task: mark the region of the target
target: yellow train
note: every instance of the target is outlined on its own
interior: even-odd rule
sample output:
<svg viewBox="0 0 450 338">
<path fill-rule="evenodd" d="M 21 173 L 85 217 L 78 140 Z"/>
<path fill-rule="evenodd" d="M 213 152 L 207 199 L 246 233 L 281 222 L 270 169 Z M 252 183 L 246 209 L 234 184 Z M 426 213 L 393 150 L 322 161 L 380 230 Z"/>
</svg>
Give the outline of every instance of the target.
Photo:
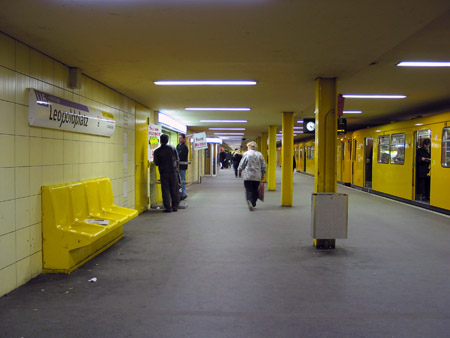
<svg viewBox="0 0 450 338">
<path fill-rule="evenodd" d="M 441 209 L 446 212 L 450 211 L 450 112 L 422 118 L 354 131 L 338 137 L 337 154 L 337 178 L 338 182 L 404 200 L 414 201 L 418 204 Z M 418 182 L 416 171 L 416 152 L 426 138 L 431 139 L 431 158 L 429 175 L 430 189 L 429 201 L 420 201 Z M 314 175 L 314 139 L 296 142 L 294 146 L 297 167 L 297 171 Z"/>
</svg>

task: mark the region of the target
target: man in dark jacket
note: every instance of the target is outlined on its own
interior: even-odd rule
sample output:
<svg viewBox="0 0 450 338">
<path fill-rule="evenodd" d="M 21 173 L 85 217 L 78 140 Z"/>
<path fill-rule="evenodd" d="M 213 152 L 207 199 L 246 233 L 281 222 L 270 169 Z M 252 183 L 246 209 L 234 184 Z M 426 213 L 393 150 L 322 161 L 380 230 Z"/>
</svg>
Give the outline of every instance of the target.
<svg viewBox="0 0 450 338">
<path fill-rule="evenodd" d="M 185 143 L 185 134 L 181 133 L 178 138 L 179 142 L 176 149 L 177 149 L 178 154 L 180 162 L 188 162 L 188 155 L 189 151 L 188 148 Z M 180 172 L 181 180 L 183 182 L 186 182 L 186 171 L 189 165 L 185 164 L 180 164 L 179 167 Z M 182 197 L 181 195 L 180 200 L 183 200 L 187 198 L 186 189 L 186 185 L 182 182 Z"/>
<path fill-rule="evenodd" d="M 165 208 L 164 212 L 177 211 L 179 202 L 179 191 L 178 168 L 178 154 L 175 148 L 168 144 L 169 136 L 163 133 L 160 138 L 161 146 L 154 151 L 154 164 L 157 165 L 160 173 L 162 194 L 164 207 Z"/>
<path fill-rule="evenodd" d="M 417 168 L 417 172 L 418 192 L 421 196 L 421 200 L 428 201 L 430 196 L 430 184 L 429 167 L 431 160 L 431 154 L 430 152 L 431 142 L 429 138 L 423 140 L 421 148 L 417 149 L 416 158 Z"/>
</svg>

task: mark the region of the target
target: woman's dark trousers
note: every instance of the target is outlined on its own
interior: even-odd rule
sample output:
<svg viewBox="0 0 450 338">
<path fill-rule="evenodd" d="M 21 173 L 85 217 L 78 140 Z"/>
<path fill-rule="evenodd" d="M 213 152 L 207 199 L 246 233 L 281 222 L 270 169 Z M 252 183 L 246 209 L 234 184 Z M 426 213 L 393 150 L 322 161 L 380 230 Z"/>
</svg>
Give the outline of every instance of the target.
<svg viewBox="0 0 450 338">
<path fill-rule="evenodd" d="M 243 182 L 246 190 L 246 200 L 248 200 L 253 204 L 251 205 L 256 206 L 256 202 L 258 198 L 259 193 L 258 192 L 260 181 L 253 181 L 247 180 Z"/>
</svg>

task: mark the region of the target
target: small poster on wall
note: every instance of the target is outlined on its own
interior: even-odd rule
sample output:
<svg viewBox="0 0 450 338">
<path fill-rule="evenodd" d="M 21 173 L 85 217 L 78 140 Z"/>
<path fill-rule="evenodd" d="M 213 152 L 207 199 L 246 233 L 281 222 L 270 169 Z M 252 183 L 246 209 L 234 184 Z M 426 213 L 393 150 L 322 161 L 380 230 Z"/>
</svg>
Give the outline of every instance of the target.
<svg viewBox="0 0 450 338">
<path fill-rule="evenodd" d="M 193 135 L 194 145 L 194 150 L 199 150 L 208 148 L 207 143 L 206 137 L 206 133 L 204 132 L 200 132 L 202 133 L 196 133 Z"/>
<path fill-rule="evenodd" d="M 148 138 L 149 142 L 148 149 L 148 160 L 153 163 L 153 153 L 155 149 L 159 147 L 160 135 L 161 137 L 162 131 L 162 127 L 161 125 L 149 124 L 148 129 Z"/>
</svg>

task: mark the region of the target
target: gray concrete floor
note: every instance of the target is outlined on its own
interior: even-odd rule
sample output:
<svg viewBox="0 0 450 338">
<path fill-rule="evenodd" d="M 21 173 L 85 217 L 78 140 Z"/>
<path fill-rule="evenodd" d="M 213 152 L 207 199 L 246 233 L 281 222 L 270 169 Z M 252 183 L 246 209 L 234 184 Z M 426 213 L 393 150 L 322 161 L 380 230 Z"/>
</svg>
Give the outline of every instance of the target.
<svg viewBox="0 0 450 338">
<path fill-rule="evenodd" d="M 343 187 L 338 190 L 349 194 L 349 239 L 337 241 L 336 250 L 320 251 L 313 248 L 310 233 L 310 200 L 313 189 L 313 178 L 296 173 L 294 177 L 294 207 L 280 208 L 280 185 L 275 192 L 266 192 L 266 203 L 259 203 L 254 213 L 247 210 L 242 179 L 235 179 L 232 170 L 221 170 L 218 177 L 204 179 L 202 183 L 189 188 L 188 208 L 174 213 L 147 212 L 125 225 L 125 238 L 71 275 L 42 275 L 0 299 L 0 337 L 450 337 L 450 221 L 449 217 Z M 87 283 L 92 276 L 98 278 L 97 283 Z"/>
</svg>

